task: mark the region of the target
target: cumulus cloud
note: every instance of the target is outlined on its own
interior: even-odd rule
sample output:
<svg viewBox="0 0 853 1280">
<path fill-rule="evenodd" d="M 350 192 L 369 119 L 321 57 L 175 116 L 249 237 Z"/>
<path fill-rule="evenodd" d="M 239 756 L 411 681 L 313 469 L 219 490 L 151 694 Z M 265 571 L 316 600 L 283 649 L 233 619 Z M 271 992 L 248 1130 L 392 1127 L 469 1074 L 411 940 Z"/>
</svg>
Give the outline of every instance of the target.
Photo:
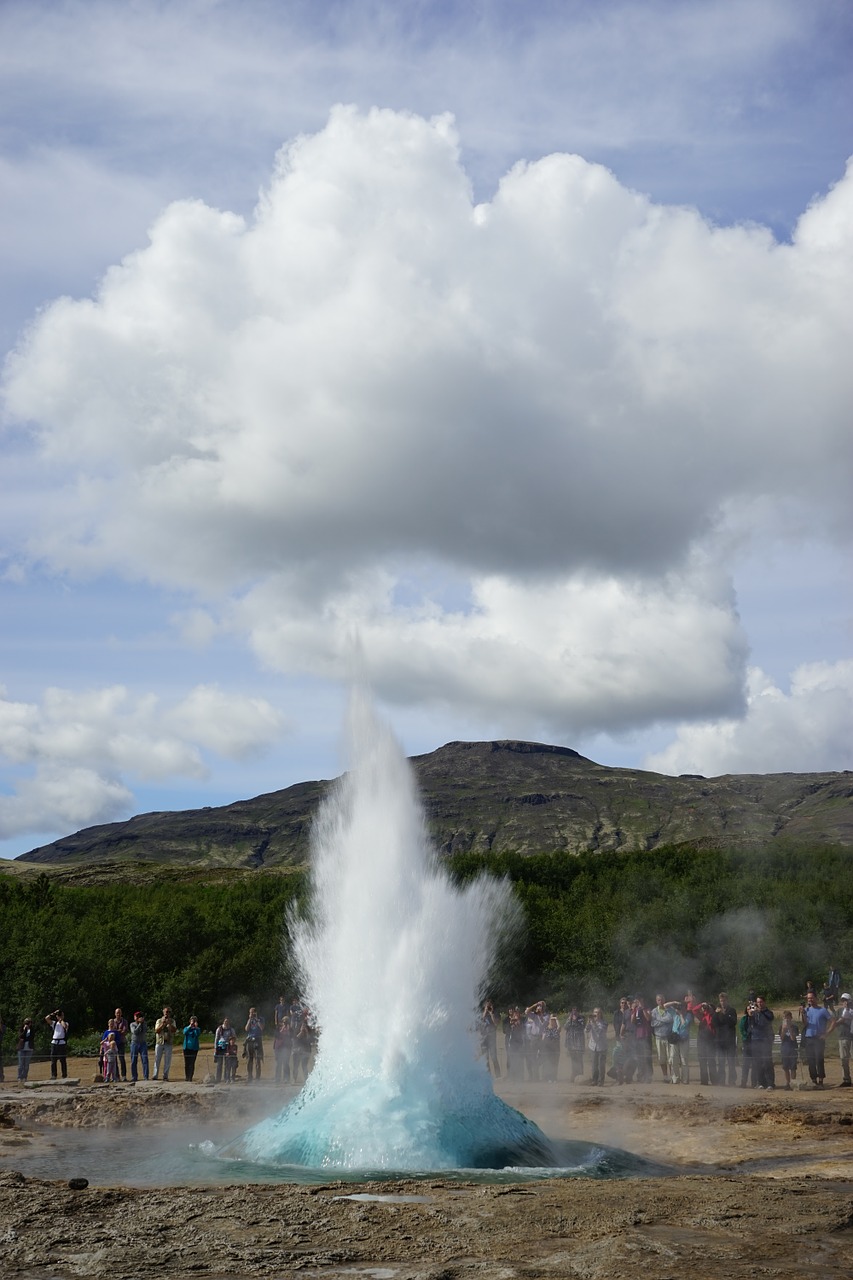
<svg viewBox="0 0 853 1280">
<path fill-rule="evenodd" d="M 152 695 L 136 696 L 120 685 L 81 693 L 57 688 L 47 689 L 41 704 L 12 701 L 0 690 L 0 758 L 7 767 L 32 769 L 32 775 L 21 777 L 14 794 L 0 796 L 0 840 L 27 831 L 60 831 L 125 815 L 134 800 L 124 778 L 153 781 L 180 775 L 201 778 L 208 772 L 203 753 L 208 751 L 232 760 L 245 759 L 271 746 L 283 730 L 281 716 L 264 700 L 225 693 L 215 687 L 201 685 L 190 691 L 184 699 L 169 704 Z"/>
<path fill-rule="evenodd" d="M 240 606 L 242 622 L 264 664 L 281 672 L 296 668 L 327 676 L 337 675 L 353 661 L 353 637 L 358 637 L 358 669 L 388 701 L 436 703 L 455 708 L 463 706 L 489 717 L 498 707 L 505 722 L 546 727 L 559 735 L 627 728 L 678 715 L 730 714 L 741 709 L 741 671 L 747 648 L 723 585 L 697 570 L 694 574 L 671 575 L 661 583 L 577 577 L 568 580 L 523 582 L 499 575 L 474 579 L 468 608 L 448 610 L 424 602 L 402 607 L 395 599 L 396 579 L 381 573 L 361 577 L 346 591 L 328 598 L 320 615 L 309 607 L 299 609 L 286 581 L 269 582 L 249 594 Z"/>
<path fill-rule="evenodd" d="M 682 726 L 675 741 L 663 751 L 646 759 L 646 767 L 665 773 L 698 772 L 710 777 L 729 773 L 833 771 L 853 767 L 853 745 L 849 729 L 853 720 L 853 661 L 803 664 L 793 672 L 788 693 L 781 689 L 757 667 L 749 671 L 746 712 L 744 717 Z"/>
<path fill-rule="evenodd" d="M 33 777 L 25 778 L 20 781 L 14 795 L 0 795 L 0 840 L 31 832 L 55 832 L 64 834 L 84 827 L 125 817 L 130 810 L 133 799 L 132 792 L 117 780 L 106 778 L 93 769 L 64 765 L 60 767 L 40 766 Z"/>
<path fill-rule="evenodd" d="M 529 700 L 553 721 L 594 730 L 737 709 L 746 650 L 732 598 L 710 565 L 719 529 L 745 507 L 797 501 L 810 511 L 814 526 L 848 535 L 853 457 L 849 448 L 853 272 L 853 172 L 805 213 L 790 245 L 758 226 L 713 227 L 693 209 L 657 205 L 578 156 L 556 155 L 512 168 L 488 203 L 475 203 L 451 119 L 337 107 L 323 130 L 288 144 L 251 220 L 191 200 L 171 205 L 151 228 L 150 245 L 109 270 L 94 300 L 60 299 L 38 317 L 6 369 L 7 409 L 32 424 L 44 458 L 74 476 L 54 526 L 49 512 L 30 549 L 61 570 L 120 572 L 230 597 L 257 650 L 273 665 L 340 673 L 344 638 L 357 623 L 385 694 L 512 708 Z M 460 612 L 428 596 L 401 604 L 411 565 L 428 562 L 467 582 L 468 603 Z"/>
</svg>

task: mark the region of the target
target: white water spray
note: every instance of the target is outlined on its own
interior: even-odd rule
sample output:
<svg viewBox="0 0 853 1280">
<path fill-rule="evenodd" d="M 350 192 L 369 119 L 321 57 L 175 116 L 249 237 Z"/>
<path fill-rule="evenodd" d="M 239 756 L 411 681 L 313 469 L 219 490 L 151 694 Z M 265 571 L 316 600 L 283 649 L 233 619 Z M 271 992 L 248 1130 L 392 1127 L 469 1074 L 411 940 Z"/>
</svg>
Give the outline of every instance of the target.
<svg viewBox="0 0 853 1280">
<path fill-rule="evenodd" d="M 408 764 L 389 729 L 377 721 L 364 697 L 355 695 L 350 709 L 351 768 L 319 812 L 313 835 L 311 917 L 294 925 L 294 947 L 305 996 L 321 1030 L 316 1066 L 298 1098 L 277 1117 L 250 1130 L 238 1144 L 242 1157 L 266 1162 L 357 1170 L 419 1170 L 553 1164 L 550 1146 L 536 1126 L 496 1097 L 470 1027 L 500 940 L 516 920 L 516 906 L 506 883 L 481 879 L 460 890 L 450 882 L 430 844 Z"/>
</svg>

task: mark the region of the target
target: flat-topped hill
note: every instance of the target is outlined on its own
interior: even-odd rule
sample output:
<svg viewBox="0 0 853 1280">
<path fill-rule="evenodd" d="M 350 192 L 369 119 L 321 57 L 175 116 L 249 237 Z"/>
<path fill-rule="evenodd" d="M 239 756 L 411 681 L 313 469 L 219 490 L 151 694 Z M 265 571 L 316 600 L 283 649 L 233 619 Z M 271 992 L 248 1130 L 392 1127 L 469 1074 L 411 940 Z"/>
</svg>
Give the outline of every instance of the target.
<svg viewBox="0 0 853 1280">
<path fill-rule="evenodd" d="M 442 852 L 538 852 L 652 849 L 660 845 L 684 842 L 712 846 L 781 842 L 853 844 L 853 773 L 735 775 L 707 778 L 691 775 L 672 777 L 645 771 L 601 766 L 566 747 L 516 741 L 454 742 L 412 760 L 432 836 Z M 310 826 L 318 805 L 333 783 L 315 780 L 221 807 L 138 815 L 130 820 L 91 827 L 20 856 L 19 863 L 64 866 L 142 862 L 201 867 L 270 868 L 299 865 L 308 858 Z"/>
</svg>

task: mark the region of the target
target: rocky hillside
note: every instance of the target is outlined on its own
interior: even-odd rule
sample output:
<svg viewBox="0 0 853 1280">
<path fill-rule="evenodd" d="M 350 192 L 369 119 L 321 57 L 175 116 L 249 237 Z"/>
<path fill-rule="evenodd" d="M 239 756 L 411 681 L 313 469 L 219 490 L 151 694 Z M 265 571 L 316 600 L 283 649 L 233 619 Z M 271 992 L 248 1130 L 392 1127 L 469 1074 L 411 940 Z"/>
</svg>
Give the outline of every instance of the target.
<svg viewBox="0 0 853 1280">
<path fill-rule="evenodd" d="M 502 850 L 524 852 L 654 849 L 657 845 L 688 841 L 705 846 L 787 841 L 853 845 L 853 773 L 732 775 L 709 779 L 691 775 L 676 777 L 598 765 L 567 748 L 515 741 L 454 743 L 412 759 L 432 835 L 443 852 Z M 140 815 L 127 821 L 92 827 L 20 856 L 19 863 L 60 866 L 150 862 L 178 866 L 252 868 L 292 866 L 306 861 L 312 816 L 332 783 L 318 780 L 217 808 Z"/>
</svg>

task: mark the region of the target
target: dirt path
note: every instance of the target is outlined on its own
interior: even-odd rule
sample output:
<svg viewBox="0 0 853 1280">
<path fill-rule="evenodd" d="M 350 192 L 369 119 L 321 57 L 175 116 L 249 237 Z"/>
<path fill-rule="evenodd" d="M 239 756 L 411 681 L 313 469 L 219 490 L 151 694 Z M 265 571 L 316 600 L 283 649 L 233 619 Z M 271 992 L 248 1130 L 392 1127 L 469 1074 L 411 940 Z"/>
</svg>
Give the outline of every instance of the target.
<svg viewBox="0 0 853 1280">
<path fill-rule="evenodd" d="M 498 1083 L 500 1094 L 535 1120 L 550 1136 L 616 1145 L 679 1169 L 673 1178 L 614 1181 L 572 1180 L 484 1187 L 443 1181 L 387 1183 L 164 1188 L 91 1187 L 76 1191 L 63 1183 L 26 1177 L 27 1151 L 40 1142 L 61 1143 L 68 1129 L 111 1129 L 124 1144 L 134 1131 L 200 1118 L 213 1126 L 247 1123 L 293 1094 L 268 1084 L 211 1088 L 196 1084 L 25 1088 L 7 1081 L 0 1095 L 0 1275 L 30 1280 L 62 1280 L 108 1274 L 116 1280 L 154 1270 L 165 1280 L 199 1275 L 218 1280 L 255 1276 L 363 1276 L 378 1280 L 518 1280 L 540 1277 L 614 1280 L 648 1271 L 653 1280 L 758 1277 L 852 1277 L 853 1267 L 853 1089 L 772 1093 L 656 1084 L 626 1088 Z"/>
</svg>

